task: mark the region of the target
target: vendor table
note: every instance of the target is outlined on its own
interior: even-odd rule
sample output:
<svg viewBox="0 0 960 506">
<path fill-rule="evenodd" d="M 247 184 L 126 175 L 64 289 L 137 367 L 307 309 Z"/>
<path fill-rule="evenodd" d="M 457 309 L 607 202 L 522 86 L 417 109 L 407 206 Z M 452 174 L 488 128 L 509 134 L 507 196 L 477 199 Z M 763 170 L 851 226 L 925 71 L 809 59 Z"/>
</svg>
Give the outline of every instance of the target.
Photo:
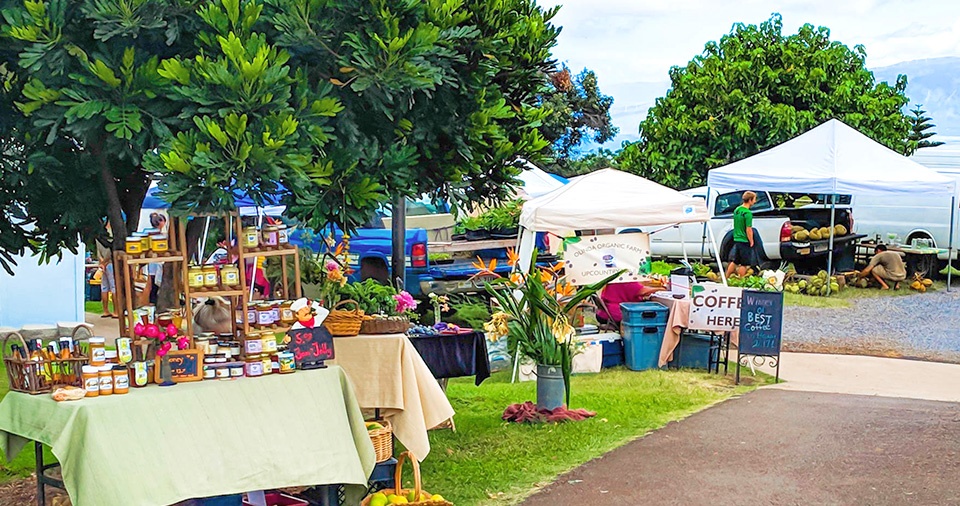
<svg viewBox="0 0 960 506">
<path fill-rule="evenodd" d="M 49 396 L 9 392 L 0 405 L 0 446 L 8 461 L 17 455 L 29 439 L 48 444 L 59 461 L 64 485 L 74 506 L 120 506 L 174 503 L 188 499 L 275 488 L 346 483 L 347 494 L 356 502 L 363 496 L 367 479 L 375 466 L 375 457 L 358 404 L 346 374 L 339 366 L 326 369 L 227 381 L 206 381 L 163 387 L 152 385 L 126 394 L 57 403 Z"/>
<path fill-rule="evenodd" d="M 679 344 L 681 334 L 684 329 L 693 330 L 701 330 L 688 328 L 691 302 L 689 298 L 676 299 L 666 292 L 659 292 L 652 295 L 650 300 L 660 303 L 669 309 L 669 314 L 659 358 L 659 367 L 663 367 L 672 360 L 674 351 Z M 728 344 L 738 345 L 739 330 L 728 332 Z"/>
<path fill-rule="evenodd" d="M 444 379 L 469 376 L 475 376 L 475 385 L 479 386 L 482 382 L 490 376 L 490 367 L 485 334 L 476 331 L 452 335 L 420 335 L 410 336 L 410 340 L 436 379 Z"/>
<path fill-rule="evenodd" d="M 402 334 L 383 334 L 336 338 L 334 343 L 335 357 L 334 363 L 340 365 L 351 379 L 360 407 L 368 409 L 380 409 L 387 420 L 391 421 L 395 437 L 419 459 L 423 460 L 431 451 L 426 431 L 453 417 L 454 411 L 435 377 L 408 338 Z"/>
<path fill-rule="evenodd" d="M 894 251 L 900 253 L 904 258 L 905 267 L 907 271 L 908 282 L 914 273 L 922 273 L 926 278 L 935 274 L 939 254 L 948 252 L 948 250 L 929 247 L 917 247 L 891 244 L 887 246 L 889 251 Z M 868 263 L 874 254 L 874 250 L 876 246 L 876 242 L 862 242 L 858 244 L 858 256 L 863 258 L 864 263 Z"/>
</svg>

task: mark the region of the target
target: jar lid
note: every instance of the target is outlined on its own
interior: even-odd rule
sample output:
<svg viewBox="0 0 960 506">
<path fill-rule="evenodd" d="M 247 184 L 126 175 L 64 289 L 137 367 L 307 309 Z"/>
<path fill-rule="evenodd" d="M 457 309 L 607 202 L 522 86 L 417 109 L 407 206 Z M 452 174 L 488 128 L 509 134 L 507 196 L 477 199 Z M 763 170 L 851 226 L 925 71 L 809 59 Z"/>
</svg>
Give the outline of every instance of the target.
<svg viewBox="0 0 960 506">
<path fill-rule="evenodd" d="M 92 337 L 88 340 L 90 344 L 101 344 L 105 343 L 105 338 L 101 337 Z"/>
<path fill-rule="evenodd" d="M 137 242 L 141 240 L 141 236 L 133 235 L 126 237 L 126 241 Z"/>
<path fill-rule="evenodd" d="M 232 363 L 222 364 L 221 363 L 221 367 L 225 365 L 229 368 L 241 368 L 245 365 L 243 363 L 235 362 L 230 362 Z"/>
<path fill-rule="evenodd" d="M 161 239 L 165 239 L 168 237 L 164 234 L 151 234 L 150 237 L 153 240 Z"/>
<path fill-rule="evenodd" d="M 82 373 L 91 374 L 95 374 L 98 372 L 99 368 L 95 366 L 87 365 L 83 365 L 81 369 Z"/>
<path fill-rule="evenodd" d="M 113 365 L 105 365 L 100 367 L 97 369 L 101 372 L 112 372 L 113 368 Z"/>
<path fill-rule="evenodd" d="M 115 371 L 125 371 L 127 370 L 127 366 L 123 365 L 115 365 L 111 368 Z"/>
</svg>

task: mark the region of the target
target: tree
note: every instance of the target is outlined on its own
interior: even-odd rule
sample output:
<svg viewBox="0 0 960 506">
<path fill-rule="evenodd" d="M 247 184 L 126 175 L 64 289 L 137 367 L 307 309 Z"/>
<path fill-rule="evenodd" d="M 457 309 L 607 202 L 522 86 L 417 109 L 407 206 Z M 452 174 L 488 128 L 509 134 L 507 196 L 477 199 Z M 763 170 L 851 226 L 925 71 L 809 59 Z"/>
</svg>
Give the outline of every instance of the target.
<svg viewBox="0 0 960 506">
<path fill-rule="evenodd" d="M 945 142 L 926 140 L 937 134 L 929 130 L 937 125 L 930 123 L 931 118 L 925 116 L 927 111 L 922 109 L 922 105 L 919 104 L 909 112 L 914 116 L 910 117 L 911 125 L 911 130 L 908 138 L 909 144 L 908 149 L 915 151 L 918 149 L 943 145 Z"/>
<path fill-rule="evenodd" d="M 578 158 L 569 159 L 564 163 L 555 167 L 556 173 L 561 176 L 569 178 L 590 173 L 594 171 L 606 168 L 618 168 L 617 153 L 607 149 L 601 148 L 596 151 L 589 153 Z"/>
<path fill-rule="evenodd" d="M 1 108 L 6 121 L 0 123 L 0 137 L 8 144 L 3 151 L 3 178 L 0 202 L 0 229 L 3 233 L 0 249 L 5 255 L 22 253 L 29 248 L 48 259 L 65 248 L 75 251 L 81 238 L 104 234 L 104 215 L 113 227 L 114 247 L 120 250 L 127 233 L 136 229 L 141 203 L 150 183 L 141 163 L 143 155 L 168 137 L 177 117 L 175 104 L 164 96 L 164 84 L 157 71 L 160 58 L 193 53 L 192 39 L 185 35 L 194 32 L 193 2 L 185 0 L 147 0 L 136 2 L 69 1 L 65 0 L 7 2 L 2 3 L 2 54 L 6 72 Z"/>
<path fill-rule="evenodd" d="M 858 45 L 852 49 L 830 38 L 829 29 L 805 24 L 796 34 L 783 36 L 781 16 L 775 14 L 760 26 L 738 24 L 718 42 L 708 42 L 703 52 L 684 66 L 670 68 L 671 88 L 664 97 L 658 99 L 640 126 L 641 140 L 625 147 L 618 157 L 621 166 L 669 186 L 683 188 L 703 184 L 710 168 L 745 158 L 796 136 L 830 119 L 837 118 L 890 148 L 906 154 L 911 152 L 907 144 L 911 122 L 901 109 L 909 101 L 905 95 L 907 80 L 902 74 L 893 85 L 875 81 L 873 74 L 865 68 L 866 49 Z"/>
<path fill-rule="evenodd" d="M 586 69 L 573 78 L 570 71 L 565 65 L 557 71 L 550 73 L 549 87 L 540 97 L 543 107 L 550 113 L 544 121 L 540 131 L 544 138 L 551 143 L 553 158 L 557 160 L 560 170 L 564 170 L 579 153 L 579 147 L 586 138 L 598 143 L 603 143 L 615 137 L 619 130 L 614 126 L 609 113 L 614 99 L 600 91 L 596 74 L 592 70 Z"/>
</svg>

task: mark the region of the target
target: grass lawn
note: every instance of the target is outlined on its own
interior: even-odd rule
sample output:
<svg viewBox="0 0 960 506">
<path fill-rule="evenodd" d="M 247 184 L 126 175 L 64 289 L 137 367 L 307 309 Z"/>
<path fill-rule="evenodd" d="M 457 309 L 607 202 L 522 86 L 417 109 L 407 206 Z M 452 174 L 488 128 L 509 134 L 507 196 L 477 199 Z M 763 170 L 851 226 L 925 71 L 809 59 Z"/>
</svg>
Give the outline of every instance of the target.
<svg viewBox="0 0 960 506">
<path fill-rule="evenodd" d="M 102 308 L 102 303 L 99 301 L 85 301 L 84 308 L 85 312 L 90 313 L 102 314 L 103 309 Z"/>
<path fill-rule="evenodd" d="M 33 472 L 35 468 L 35 453 L 33 444 L 28 444 L 20 454 L 11 462 L 6 462 L 1 454 L 0 457 L 0 485 L 4 484 L 15 479 L 29 477 Z M 0 401 L 7 393 L 9 388 L 6 370 L 1 360 L 0 362 Z M 49 447 L 44 447 L 45 463 L 49 463 L 55 461 Z"/>
<path fill-rule="evenodd" d="M 425 488 L 432 493 L 439 493 L 459 506 L 502 504 L 514 504 L 534 491 L 537 486 L 549 483 L 558 475 L 662 426 L 671 421 L 683 418 L 710 405 L 751 390 L 754 386 L 734 386 L 732 373 L 725 377 L 690 371 L 647 371 L 639 373 L 616 367 L 598 374 L 574 376 L 572 387 L 572 406 L 598 412 L 596 417 L 585 421 L 565 424 L 521 425 L 503 422 L 500 417 L 506 405 L 535 399 L 535 382 L 510 384 L 508 373 L 497 373 L 479 387 L 474 387 L 472 377 L 449 381 L 448 396 L 457 413 L 455 420 L 458 431 L 436 430 L 430 432 L 431 453 L 421 466 Z M 412 479 L 410 469 L 405 469 L 405 480 Z M 771 377 L 761 377 L 758 382 L 772 381 Z"/>
<path fill-rule="evenodd" d="M 826 297 L 820 297 L 801 294 L 785 293 L 785 305 L 820 308 L 847 308 L 852 307 L 852 300 L 866 298 L 891 297 L 902 297 L 919 293 L 909 288 L 908 283 L 902 281 L 900 290 L 882 290 L 873 287 L 864 289 L 846 287 L 837 294 Z M 938 291 L 946 288 L 946 282 L 936 281 L 927 291 Z"/>
</svg>

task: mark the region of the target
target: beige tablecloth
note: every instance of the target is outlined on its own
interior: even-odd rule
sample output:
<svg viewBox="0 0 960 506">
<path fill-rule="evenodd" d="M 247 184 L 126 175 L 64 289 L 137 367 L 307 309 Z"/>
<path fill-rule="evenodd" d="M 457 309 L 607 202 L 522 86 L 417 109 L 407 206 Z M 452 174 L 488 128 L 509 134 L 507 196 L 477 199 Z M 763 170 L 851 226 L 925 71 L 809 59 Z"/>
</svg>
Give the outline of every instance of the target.
<svg viewBox="0 0 960 506">
<path fill-rule="evenodd" d="M 427 431 L 454 416 L 454 411 L 443 391 L 416 349 L 404 334 L 389 334 L 384 335 L 363 335 L 335 339 L 334 347 L 336 359 L 332 362 L 340 365 L 351 379 L 360 406 L 366 409 L 380 408 L 384 417 L 391 422 L 397 439 L 421 461 L 429 454 L 430 448 Z"/>
<path fill-rule="evenodd" d="M 659 358 L 659 367 L 663 367 L 673 359 L 673 352 L 679 344 L 680 336 L 684 329 L 688 329 L 691 302 L 689 298 L 679 299 L 673 298 L 671 294 L 664 292 L 651 295 L 650 300 L 664 305 L 670 310 Z M 731 345 L 735 346 L 738 344 L 739 330 L 735 330 L 730 333 Z"/>
<path fill-rule="evenodd" d="M 205 381 L 166 387 L 151 385 L 142 389 L 131 389 L 128 394 L 57 403 L 49 396 L 9 392 L 0 404 L 0 446 L 8 461 L 17 455 L 29 439 L 49 445 L 60 463 L 65 486 L 74 506 L 118 506 L 171 504 L 187 499 L 267 489 L 325 484 L 346 484 L 353 505 L 365 494 L 366 482 L 375 465 L 375 454 L 349 381 L 339 366 L 326 369 L 227 381 Z"/>
</svg>

